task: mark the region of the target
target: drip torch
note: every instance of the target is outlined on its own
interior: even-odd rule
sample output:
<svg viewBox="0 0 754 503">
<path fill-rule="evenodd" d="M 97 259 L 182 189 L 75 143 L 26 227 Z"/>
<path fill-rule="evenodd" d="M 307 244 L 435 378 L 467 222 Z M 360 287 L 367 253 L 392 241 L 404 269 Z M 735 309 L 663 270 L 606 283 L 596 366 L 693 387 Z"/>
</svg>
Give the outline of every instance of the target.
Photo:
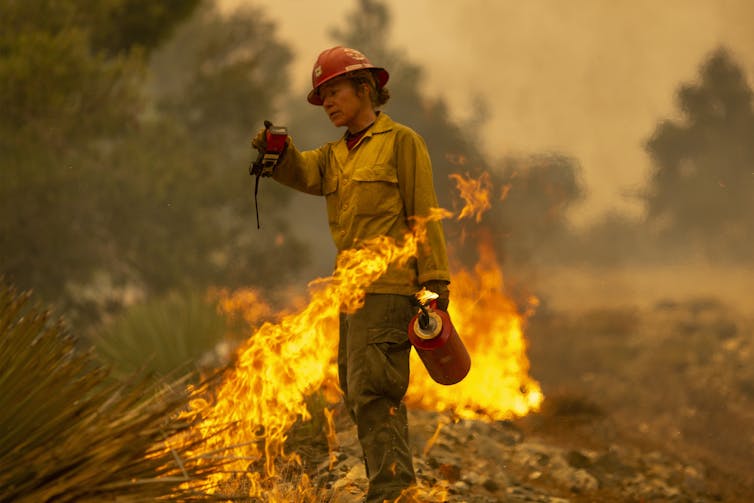
<svg viewBox="0 0 754 503">
<path fill-rule="evenodd" d="M 471 363 L 469 354 L 455 328 L 448 313 L 437 308 L 436 300 L 430 300 L 428 307 L 421 299 L 418 301 L 420 309 L 410 322 L 408 328 L 408 336 L 429 374 L 438 384 L 451 385 L 460 382 L 469 372 Z"/>
<path fill-rule="evenodd" d="M 256 159 L 249 167 L 249 174 L 256 177 L 254 189 L 254 198 L 257 221 L 257 228 L 260 228 L 258 205 L 257 201 L 259 182 L 259 178 L 272 176 L 275 167 L 285 148 L 288 135 L 287 127 L 283 126 L 274 126 L 270 121 L 266 120 L 264 122 L 265 127 L 264 133 L 259 144 L 252 143 L 254 147 L 258 149 L 259 153 Z"/>
</svg>

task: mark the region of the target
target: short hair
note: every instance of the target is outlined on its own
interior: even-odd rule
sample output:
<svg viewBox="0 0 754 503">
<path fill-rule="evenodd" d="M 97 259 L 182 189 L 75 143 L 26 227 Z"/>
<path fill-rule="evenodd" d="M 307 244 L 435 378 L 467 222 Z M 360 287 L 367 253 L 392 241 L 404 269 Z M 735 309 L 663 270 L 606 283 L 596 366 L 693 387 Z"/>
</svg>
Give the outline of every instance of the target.
<svg viewBox="0 0 754 503">
<path fill-rule="evenodd" d="M 345 75 L 352 84 L 357 92 L 358 92 L 361 85 L 364 84 L 368 86 L 370 93 L 370 97 L 372 104 L 375 108 L 382 106 L 389 100 L 390 96 L 389 90 L 384 87 L 378 87 L 374 72 L 368 69 L 364 69 L 351 72 Z"/>
</svg>

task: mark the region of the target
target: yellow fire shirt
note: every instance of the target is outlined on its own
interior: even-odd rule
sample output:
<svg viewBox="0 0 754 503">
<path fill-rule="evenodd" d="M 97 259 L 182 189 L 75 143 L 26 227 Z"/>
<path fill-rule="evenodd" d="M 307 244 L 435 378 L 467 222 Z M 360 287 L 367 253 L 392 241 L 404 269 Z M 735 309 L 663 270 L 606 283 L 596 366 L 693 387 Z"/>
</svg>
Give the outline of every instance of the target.
<svg viewBox="0 0 754 503">
<path fill-rule="evenodd" d="M 382 111 L 375 122 L 353 149 L 349 150 L 346 145 L 345 137 L 310 151 L 298 151 L 291 140 L 273 175 L 277 181 L 305 193 L 325 196 L 326 200 L 329 226 L 338 252 L 356 247 L 363 241 L 380 236 L 388 236 L 400 244 L 411 231 L 411 217 L 425 217 L 438 205 L 432 177 L 431 161 L 424 140 L 411 129 L 394 121 Z M 387 272 L 368 288 L 367 292 L 411 295 L 417 291 L 420 284 L 430 280 L 450 280 L 447 260 L 445 240 L 440 220 L 427 223 L 427 242 L 419 245 L 417 256 L 404 266 L 391 265 Z"/>
</svg>

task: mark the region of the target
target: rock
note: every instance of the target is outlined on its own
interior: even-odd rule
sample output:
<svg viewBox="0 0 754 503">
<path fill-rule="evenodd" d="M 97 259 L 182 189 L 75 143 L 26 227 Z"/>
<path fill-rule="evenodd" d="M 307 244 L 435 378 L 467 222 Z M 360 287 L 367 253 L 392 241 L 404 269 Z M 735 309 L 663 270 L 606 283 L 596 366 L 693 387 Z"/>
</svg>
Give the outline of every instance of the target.
<svg viewBox="0 0 754 503">
<path fill-rule="evenodd" d="M 503 501 L 510 503 L 570 503 L 567 499 L 551 497 L 532 488 L 525 486 L 513 486 L 506 489 L 506 497 Z"/>
<path fill-rule="evenodd" d="M 708 488 L 701 473 L 695 468 L 691 466 L 686 466 L 683 470 L 683 476 L 682 487 L 687 491 L 693 493 L 699 493 L 703 494 L 707 492 Z"/>
<path fill-rule="evenodd" d="M 453 483 L 451 487 L 451 489 L 454 493 L 458 494 L 462 494 L 467 493 L 469 489 L 469 485 L 466 482 L 462 481 L 458 481 L 454 483 Z"/>
<path fill-rule="evenodd" d="M 345 494 L 350 495 L 359 493 L 363 496 L 368 487 L 368 481 L 363 463 L 357 463 L 349 470 L 345 476 L 333 483 L 332 488 L 333 496 L 341 494 Z"/>
<path fill-rule="evenodd" d="M 604 479 L 617 478 L 628 478 L 632 477 L 637 473 L 636 469 L 626 464 L 616 452 L 608 451 L 597 458 L 592 464 L 591 468 L 593 473 L 596 473 Z"/>
<path fill-rule="evenodd" d="M 461 469 L 458 465 L 448 464 L 443 464 L 438 467 L 438 471 L 443 479 L 444 479 L 451 483 L 455 483 L 457 481 L 461 478 Z"/>
<path fill-rule="evenodd" d="M 592 463 L 590 458 L 580 452 L 575 450 L 570 450 L 566 456 L 566 460 L 571 467 L 578 468 L 588 468 Z"/>
<path fill-rule="evenodd" d="M 571 492 L 578 501 L 614 501 L 615 495 L 621 495 L 627 501 L 654 501 L 688 503 L 710 503 L 717 500 L 706 481 L 705 469 L 699 464 L 678 461 L 678 457 L 655 451 L 647 452 L 629 444 L 619 443 L 596 447 L 592 441 L 589 446 L 579 446 L 572 438 L 567 447 L 559 447 L 557 438 L 544 438 L 528 432 L 526 437 L 506 422 L 462 421 L 446 423 L 426 455 L 424 444 L 413 444 L 414 464 L 418 484 L 433 495 L 421 503 L 489 503 L 502 501 L 508 503 L 568 503 L 563 495 Z M 338 433 L 338 443 L 333 470 L 328 472 L 329 460 L 326 454 L 309 466 L 318 468 L 312 476 L 313 483 L 328 495 L 320 501 L 352 503 L 362 500 L 368 485 L 354 428 L 350 425 Z M 443 420 L 438 414 L 423 412 L 413 415 L 411 426 L 417 435 L 410 437 L 428 440 Z"/>
<path fill-rule="evenodd" d="M 559 467 L 552 472 L 552 477 L 567 487 L 573 492 L 582 493 L 596 490 L 600 485 L 596 478 L 584 469 L 575 469 L 568 467 Z"/>
<path fill-rule="evenodd" d="M 364 499 L 365 493 L 361 491 L 358 488 L 351 487 L 347 488 L 342 488 L 332 494 L 329 500 L 332 503 L 362 503 Z"/>
<path fill-rule="evenodd" d="M 498 491 L 500 488 L 499 484 L 495 481 L 490 479 L 486 479 L 481 485 L 488 491 L 493 493 Z"/>
</svg>

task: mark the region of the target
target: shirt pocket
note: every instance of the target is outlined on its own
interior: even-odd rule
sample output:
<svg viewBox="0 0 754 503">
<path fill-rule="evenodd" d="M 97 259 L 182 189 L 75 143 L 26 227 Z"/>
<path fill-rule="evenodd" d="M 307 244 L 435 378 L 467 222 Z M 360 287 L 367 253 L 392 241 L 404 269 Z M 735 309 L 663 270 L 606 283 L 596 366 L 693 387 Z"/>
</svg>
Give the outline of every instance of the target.
<svg viewBox="0 0 754 503">
<path fill-rule="evenodd" d="M 354 211 L 356 215 L 374 215 L 395 214 L 401 212 L 402 204 L 396 170 L 392 164 L 376 164 L 356 167 L 351 177 L 353 182 L 353 195 Z"/>
<path fill-rule="evenodd" d="M 322 183 L 322 189 L 326 202 L 328 220 L 331 224 L 337 222 L 338 218 L 338 196 L 337 192 L 338 184 L 338 179 L 336 174 L 329 172 L 324 177 Z"/>
</svg>

